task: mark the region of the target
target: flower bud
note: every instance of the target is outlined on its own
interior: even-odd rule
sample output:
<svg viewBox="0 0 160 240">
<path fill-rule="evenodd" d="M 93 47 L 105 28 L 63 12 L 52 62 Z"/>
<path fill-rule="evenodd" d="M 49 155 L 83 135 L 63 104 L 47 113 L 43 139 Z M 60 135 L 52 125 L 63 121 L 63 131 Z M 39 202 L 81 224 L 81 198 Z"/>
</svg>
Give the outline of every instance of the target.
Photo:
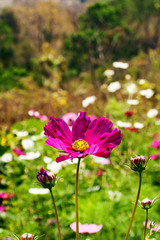
<svg viewBox="0 0 160 240">
<path fill-rule="evenodd" d="M 48 188 L 51 189 L 55 184 L 55 175 L 53 173 L 49 172 L 46 172 L 48 171 L 42 168 L 41 169 L 40 171 L 39 171 L 37 175 L 37 179 L 41 184 L 44 188 Z"/>
<path fill-rule="evenodd" d="M 20 239 L 24 240 L 23 239 L 25 240 L 26 238 L 26 240 L 33 239 L 33 235 L 29 233 L 23 233 L 25 234 L 21 235 Z"/>
<path fill-rule="evenodd" d="M 130 161 L 131 163 L 131 169 L 135 171 L 142 172 L 144 170 L 145 170 L 147 163 L 144 156 L 140 155 L 136 155 L 135 157 L 131 157 Z"/>
<path fill-rule="evenodd" d="M 141 207 L 144 209 L 150 209 L 152 207 L 153 201 L 147 198 L 143 199 L 145 200 L 140 201 Z"/>
</svg>

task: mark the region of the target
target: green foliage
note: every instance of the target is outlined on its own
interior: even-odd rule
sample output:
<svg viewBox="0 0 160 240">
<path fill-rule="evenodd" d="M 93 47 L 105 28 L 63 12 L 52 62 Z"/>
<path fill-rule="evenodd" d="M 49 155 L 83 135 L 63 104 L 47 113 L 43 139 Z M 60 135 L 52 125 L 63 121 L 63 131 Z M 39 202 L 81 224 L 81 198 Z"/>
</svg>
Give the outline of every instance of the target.
<svg viewBox="0 0 160 240">
<path fill-rule="evenodd" d="M 0 20 L 0 59 L 1 63 L 5 66 L 9 66 L 10 62 L 11 63 L 13 56 L 13 47 L 12 49 L 13 41 L 13 32 L 12 30 L 4 21 Z"/>
<path fill-rule="evenodd" d="M 117 26 L 121 25 L 122 19 L 122 15 L 123 9 L 118 5 L 117 5 L 115 1 L 101 1 L 103 2 L 98 2 L 92 5 L 87 9 L 86 13 L 81 15 L 79 18 L 80 29 L 86 30 L 87 28 L 91 28 L 95 30 L 102 30 L 111 29 Z"/>
<path fill-rule="evenodd" d="M 22 87 L 19 81 L 20 78 L 27 75 L 27 73 L 26 69 L 21 69 L 13 67 L 11 67 L 8 69 L 0 68 L 0 91 L 5 91 L 11 89 L 15 87 L 19 87 L 20 88 Z"/>
</svg>

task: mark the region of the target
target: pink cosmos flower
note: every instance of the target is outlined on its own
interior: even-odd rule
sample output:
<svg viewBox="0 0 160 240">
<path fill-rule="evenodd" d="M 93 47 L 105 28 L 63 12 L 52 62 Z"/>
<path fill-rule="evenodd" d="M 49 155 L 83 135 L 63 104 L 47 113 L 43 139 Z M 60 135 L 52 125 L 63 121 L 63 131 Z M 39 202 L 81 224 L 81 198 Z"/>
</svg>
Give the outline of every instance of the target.
<svg viewBox="0 0 160 240">
<path fill-rule="evenodd" d="M 151 145 L 152 147 L 158 149 L 156 148 L 160 148 L 160 140 L 154 140 Z"/>
<path fill-rule="evenodd" d="M 156 158 L 160 157 L 160 153 L 156 153 L 158 154 L 154 154 L 150 156 L 150 159 L 153 160 L 158 159 Z"/>
<path fill-rule="evenodd" d="M 152 229 L 152 231 L 159 232 L 160 232 L 160 225 L 159 225 L 152 221 L 148 221 L 147 226 L 148 229 Z M 144 224 L 145 226 L 145 221 Z"/>
<path fill-rule="evenodd" d="M 40 115 L 40 113 L 39 112 L 32 109 L 31 110 L 30 109 L 28 113 L 29 115 L 41 120 L 42 121 L 48 121 L 49 120 L 47 116 L 45 115 Z"/>
<path fill-rule="evenodd" d="M 86 233 L 94 233 L 98 232 L 102 229 L 103 225 L 102 224 L 98 225 L 94 224 L 81 224 L 79 221 L 79 233 L 83 234 Z M 76 222 L 72 222 L 74 223 L 70 224 L 70 228 L 75 232 L 76 232 Z"/>
<path fill-rule="evenodd" d="M 19 156 L 24 155 L 26 155 L 26 153 L 17 148 L 14 148 L 13 151 L 15 153 Z"/>
<path fill-rule="evenodd" d="M 67 124 L 68 126 L 72 126 L 75 121 L 77 117 L 77 115 L 75 113 L 71 112 L 70 113 L 66 113 L 62 118 Z"/>
<path fill-rule="evenodd" d="M 6 210 L 5 206 L 1 205 L 0 206 L 0 212 L 4 212 Z"/>
<path fill-rule="evenodd" d="M 0 193 L 0 198 L 5 199 L 6 199 L 10 198 L 14 196 L 14 194 L 10 194 L 3 192 Z"/>
<path fill-rule="evenodd" d="M 68 126 L 63 119 L 59 118 L 55 118 L 54 116 L 49 119 L 51 120 L 44 128 L 44 133 L 48 138 L 45 143 L 45 144 L 61 150 L 69 155 L 60 155 L 56 160 L 58 163 L 67 159 L 80 158 L 84 157 L 89 154 L 94 155 L 100 157 L 108 158 L 110 155 L 113 148 L 120 144 L 122 138 L 121 133 L 117 128 L 112 128 L 113 123 L 107 119 L 103 117 L 98 118 L 92 121 L 90 119 L 86 114 L 86 112 L 81 112 L 80 110 L 78 117 L 74 123 L 72 129 L 72 133 Z"/>
</svg>

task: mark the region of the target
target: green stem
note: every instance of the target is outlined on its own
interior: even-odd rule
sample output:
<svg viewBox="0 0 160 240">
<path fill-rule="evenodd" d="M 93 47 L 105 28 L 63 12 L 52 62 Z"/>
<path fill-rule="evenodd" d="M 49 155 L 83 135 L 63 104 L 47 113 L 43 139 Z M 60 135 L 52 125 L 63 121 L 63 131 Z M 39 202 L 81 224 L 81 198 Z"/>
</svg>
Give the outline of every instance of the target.
<svg viewBox="0 0 160 240">
<path fill-rule="evenodd" d="M 136 209 L 139 197 L 141 188 L 142 176 L 140 171 L 139 174 L 139 185 L 137 195 L 136 200 L 133 211 L 130 222 L 127 233 L 125 239 L 126 240 L 128 239 L 128 237 L 132 224 Z"/>
<path fill-rule="evenodd" d="M 144 240 L 145 240 L 146 236 L 146 232 L 148 220 L 148 209 L 146 209 L 146 217 L 144 229 Z"/>
<path fill-rule="evenodd" d="M 76 240 L 79 240 L 79 224 L 78 209 L 78 178 L 79 172 L 80 162 L 81 158 L 78 158 L 77 170 L 76 174 L 76 178 L 75 193 L 75 203 L 76 217 Z"/>
<path fill-rule="evenodd" d="M 59 240 L 62 240 L 62 238 L 60 230 L 60 226 L 59 222 L 57 209 L 53 195 L 52 191 L 53 190 L 49 189 L 51 194 L 52 201 L 54 206 L 56 218 L 57 225 L 59 237 Z"/>
</svg>

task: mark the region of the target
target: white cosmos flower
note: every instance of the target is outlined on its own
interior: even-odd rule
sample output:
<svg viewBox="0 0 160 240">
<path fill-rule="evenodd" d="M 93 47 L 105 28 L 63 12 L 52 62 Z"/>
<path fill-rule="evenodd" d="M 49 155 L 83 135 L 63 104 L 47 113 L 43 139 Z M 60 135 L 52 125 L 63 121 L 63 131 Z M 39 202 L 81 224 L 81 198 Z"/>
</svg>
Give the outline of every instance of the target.
<svg viewBox="0 0 160 240">
<path fill-rule="evenodd" d="M 26 131 L 17 131 L 16 133 L 17 137 L 24 137 L 28 136 L 28 132 Z"/>
<path fill-rule="evenodd" d="M 108 165 L 112 162 L 107 158 L 99 157 L 93 156 L 92 157 L 93 161 L 100 164 L 104 165 Z"/>
<path fill-rule="evenodd" d="M 116 122 L 117 126 L 122 127 L 127 127 L 125 128 L 130 127 L 133 125 L 129 122 L 123 122 L 120 120 Z"/>
<path fill-rule="evenodd" d="M 160 118 L 156 120 L 155 124 L 159 126 L 160 124 Z"/>
<path fill-rule="evenodd" d="M 49 189 L 43 188 L 30 188 L 29 191 L 29 193 L 39 195 L 41 195 L 49 193 Z"/>
<path fill-rule="evenodd" d="M 126 80 L 131 80 L 131 78 L 132 78 L 130 74 L 126 74 L 125 77 Z"/>
<path fill-rule="evenodd" d="M 152 118 L 156 117 L 158 114 L 158 110 L 156 109 L 150 109 L 147 113 L 147 117 Z"/>
<path fill-rule="evenodd" d="M 34 146 L 34 142 L 30 139 L 25 139 L 23 140 L 22 141 L 22 145 L 25 150 L 27 150 L 33 147 Z"/>
<path fill-rule="evenodd" d="M 19 160 L 32 160 L 36 159 L 40 157 L 40 152 L 36 151 L 38 152 L 29 152 L 25 154 L 27 155 L 21 155 L 19 156 Z"/>
<path fill-rule="evenodd" d="M 126 86 L 126 90 L 127 90 L 129 94 L 133 94 L 137 92 L 138 88 L 137 88 L 136 84 L 132 83 L 128 83 Z"/>
<path fill-rule="evenodd" d="M 7 153 L 3 154 L 0 158 L 0 160 L 3 162 L 7 162 L 5 163 L 12 161 L 13 158 L 11 153 Z"/>
<path fill-rule="evenodd" d="M 135 122 L 134 125 L 134 127 L 138 129 L 142 129 L 144 126 L 144 124 L 139 122 Z"/>
<path fill-rule="evenodd" d="M 144 85 L 147 81 L 144 79 L 139 79 L 139 83 L 140 85 Z"/>
<path fill-rule="evenodd" d="M 52 162 L 47 165 L 47 169 L 48 169 L 54 173 L 55 174 L 57 173 L 61 170 L 62 166 L 61 168 L 61 163 L 58 163 L 54 161 Z"/>
<path fill-rule="evenodd" d="M 128 99 L 127 102 L 127 104 L 132 105 L 138 105 L 139 103 L 140 102 L 136 99 Z"/>
<path fill-rule="evenodd" d="M 91 96 L 86 98 L 82 101 L 82 106 L 85 108 L 89 106 L 89 105 L 94 103 L 96 99 L 96 97 L 95 96 Z"/>
<path fill-rule="evenodd" d="M 45 156 L 44 155 L 43 161 L 46 163 L 51 163 L 52 162 L 52 158 Z"/>
<path fill-rule="evenodd" d="M 106 69 L 104 72 L 104 75 L 107 77 L 112 77 L 114 74 L 115 73 L 114 70 L 110 69 Z"/>
<path fill-rule="evenodd" d="M 149 89 L 142 90 L 140 91 L 140 95 L 141 95 L 147 98 L 147 99 L 151 98 L 154 94 L 154 91 L 152 89 L 148 88 Z"/>
<path fill-rule="evenodd" d="M 129 64 L 124 62 L 113 62 L 113 66 L 116 68 L 127 69 L 129 66 Z"/>
<path fill-rule="evenodd" d="M 121 88 L 121 85 L 119 81 L 115 81 L 115 82 L 110 83 L 108 87 L 108 92 L 115 92 Z"/>
<path fill-rule="evenodd" d="M 119 201 L 122 195 L 122 193 L 121 192 L 109 190 L 108 193 L 110 199 L 115 201 Z"/>
</svg>

